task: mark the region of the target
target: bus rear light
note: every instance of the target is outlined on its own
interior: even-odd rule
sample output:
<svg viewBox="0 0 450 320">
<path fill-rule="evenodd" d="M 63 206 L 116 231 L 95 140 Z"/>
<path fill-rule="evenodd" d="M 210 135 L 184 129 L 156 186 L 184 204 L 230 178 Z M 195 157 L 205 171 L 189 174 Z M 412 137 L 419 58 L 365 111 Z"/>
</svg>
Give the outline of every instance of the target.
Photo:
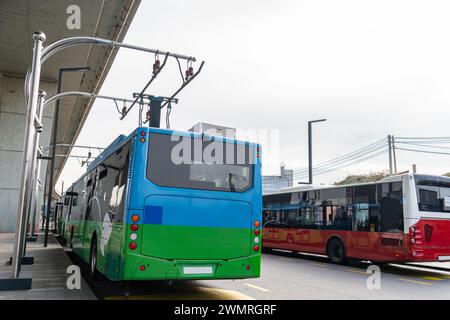
<svg viewBox="0 0 450 320">
<path fill-rule="evenodd" d="M 260 234 L 260 230 L 259 229 L 255 229 L 254 232 L 255 235 L 259 235 Z"/>
<path fill-rule="evenodd" d="M 245 266 L 246 270 L 250 270 L 251 266 L 248 264 Z"/>
<path fill-rule="evenodd" d="M 259 251 L 259 245 L 254 245 L 253 247 L 254 251 L 257 251 L 255 252 Z"/>
<path fill-rule="evenodd" d="M 130 235 L 130 239 L 133 241 L 135 241 L 138 237 L 136 233 L 131 233 Z"/>
<path fill-rule="evenodd" d="M 145 131 L 141 131 L 140 134 L 141 137 L 143 137 L 147 134 L 146 133 Z"/>
<path fill-rule="evenodd" d="M 256 244 L 259 243 L 259 239 L 260 238 L 256 237 L 255 236 L 254 241 Z"/>
<path fill-rule="evenodd" d="M 145 271 L 145 265 L 141 265 L 139 268 L 140 271 Z"/>
<path fill-rule="evenodd" d="M 132 221 L 134 222 L 138 222 L 140 218 L 139 215 L 135 214 L 133 214 L 131 218 Z"/>
<path fill-rule="evenodd" d="M 139 227 L 137 224 L 133 223 L 130 227 L 131 231 L 135 232 L 136 231 L 140 228 Z"/>
<path fill-rule="evenodd" d="M 260 225 L 260 224 L 259 220 L 256 220 L 254 223 L 254 225 L 257 229 Z"/>
<path fill-rule="evenodd" d="M 129 249 L 134 250 L 137 248 L 137 243 L 135 242 L 131 242 L 129 245 Z"/>
<path fill-rule="evenodd" d="M 142 143 L 143 143 L 147 140 L 145 138 L 141 138 L 140 141 Z"/>
</svg>

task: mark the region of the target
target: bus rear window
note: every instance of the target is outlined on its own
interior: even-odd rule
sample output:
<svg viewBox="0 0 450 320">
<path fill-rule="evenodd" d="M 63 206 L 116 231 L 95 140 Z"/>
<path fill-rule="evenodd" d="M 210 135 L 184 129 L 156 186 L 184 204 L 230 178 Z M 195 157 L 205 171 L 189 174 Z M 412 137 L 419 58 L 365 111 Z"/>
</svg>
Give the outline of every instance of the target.
<svg viewBox="0 0 450 320">
<path fill-rule="evenodd" d="M 450 178 L 442 177 L 420 176 L 416 176 L 416 184 L 418 204 L 420 211 L 443 212 L 450 212 Z"/>
<path fill-rule="evenodd" d="M 209 190 L 236 192 L 242 192 L 252 187 L 253 183 L 253 165 L 255 160 L 254 147 L 247 145 L 205 140 L 196 138 L 155 133 L 150 133 L 149 140 L 149 148 L 147 170 L 147 178 L 159 186 Z"/>
</svg>

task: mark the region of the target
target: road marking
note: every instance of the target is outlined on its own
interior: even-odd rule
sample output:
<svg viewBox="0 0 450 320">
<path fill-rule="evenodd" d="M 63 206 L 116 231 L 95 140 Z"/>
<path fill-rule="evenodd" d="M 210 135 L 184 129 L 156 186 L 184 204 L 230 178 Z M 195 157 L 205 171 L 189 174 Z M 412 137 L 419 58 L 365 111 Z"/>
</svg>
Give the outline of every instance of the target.
<svg viewBox="0 0 450 320">
<path fill-rule="evenodd" d="M 424 285 L 432 285 L 431 283 L 419 281 L 407 279 L 402 278 L 398 278 L 398 280 L 414 283 Z"/>
<path fill-rule="evenodd" d="M 243 283 L 247 286 L 264 292 L 269 292 L 270 290 L 254 285 L 247 283 Z"/>
<path fill-rule="evenodd" d="M 360 274 L 367 275 L 365 276 L 370 275 L 368 274 L 364 271 L 359 270 L 355 269 L 347 269 L 347 271 Z"/>
<path fill-rule="evenodd" d="M 418 277 L 425 280 L 438 281 L 443 281 L 444 279 L 440 277 L 426 276 L 420 276 Z"/>
</svg>

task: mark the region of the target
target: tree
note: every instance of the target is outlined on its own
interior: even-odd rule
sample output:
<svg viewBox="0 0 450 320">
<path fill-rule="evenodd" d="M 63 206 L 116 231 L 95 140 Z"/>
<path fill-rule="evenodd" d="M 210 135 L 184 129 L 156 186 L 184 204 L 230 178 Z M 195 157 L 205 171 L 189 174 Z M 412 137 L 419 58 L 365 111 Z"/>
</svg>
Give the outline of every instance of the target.
<svg viewBox="0 0 450 320">
<path fill-rule="evenodd" d="M 342 185 L 358 183 L 373 182 L 380 180 L 388 176 L 389 175 L 387 171 L 380 171 L 376 172 L 371 172 L 367 174 L 353 175 L 349 175 L 344 179 L 340 181 L 335 182 L 335 185 Z"/>
<path fill-rule="evenodd" d="M 450 172 L 448 172 L 444 174 L 442 175 L 445 176 L 450 177 Z"/>
</svg>

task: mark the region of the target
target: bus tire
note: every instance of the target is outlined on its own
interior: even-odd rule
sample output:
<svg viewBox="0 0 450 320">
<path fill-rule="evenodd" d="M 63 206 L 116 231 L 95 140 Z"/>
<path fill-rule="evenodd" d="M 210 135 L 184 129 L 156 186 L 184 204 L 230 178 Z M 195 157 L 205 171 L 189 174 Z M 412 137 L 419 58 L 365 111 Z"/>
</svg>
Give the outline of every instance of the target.
<svg viewBox="0 0 450 320">
<path fill-rule="evenodd" d="M 343 243 L 340 239 L 336 238 L 332 238 L 328 241 L 326 249 L 327 253 L 327 254 L 332 263 L 339 264 L 346 264 L 347 260 L 345 254 L 345 247 Z"/>
<path fill-rule="evenodd" d="M 266 247 L 262 247 L 261 252 L 264 253 L 271 253 L 273 252 L 271 248 Z"/>
<path fill-rule="evenodd" d="M 96 234 L 94 233 L 92 237 L 90 249 L 89 268 L 90 274 L 93 279 L 96 280 L 98 279 L 97 262 L 97 243 Z"/>
</svg>

